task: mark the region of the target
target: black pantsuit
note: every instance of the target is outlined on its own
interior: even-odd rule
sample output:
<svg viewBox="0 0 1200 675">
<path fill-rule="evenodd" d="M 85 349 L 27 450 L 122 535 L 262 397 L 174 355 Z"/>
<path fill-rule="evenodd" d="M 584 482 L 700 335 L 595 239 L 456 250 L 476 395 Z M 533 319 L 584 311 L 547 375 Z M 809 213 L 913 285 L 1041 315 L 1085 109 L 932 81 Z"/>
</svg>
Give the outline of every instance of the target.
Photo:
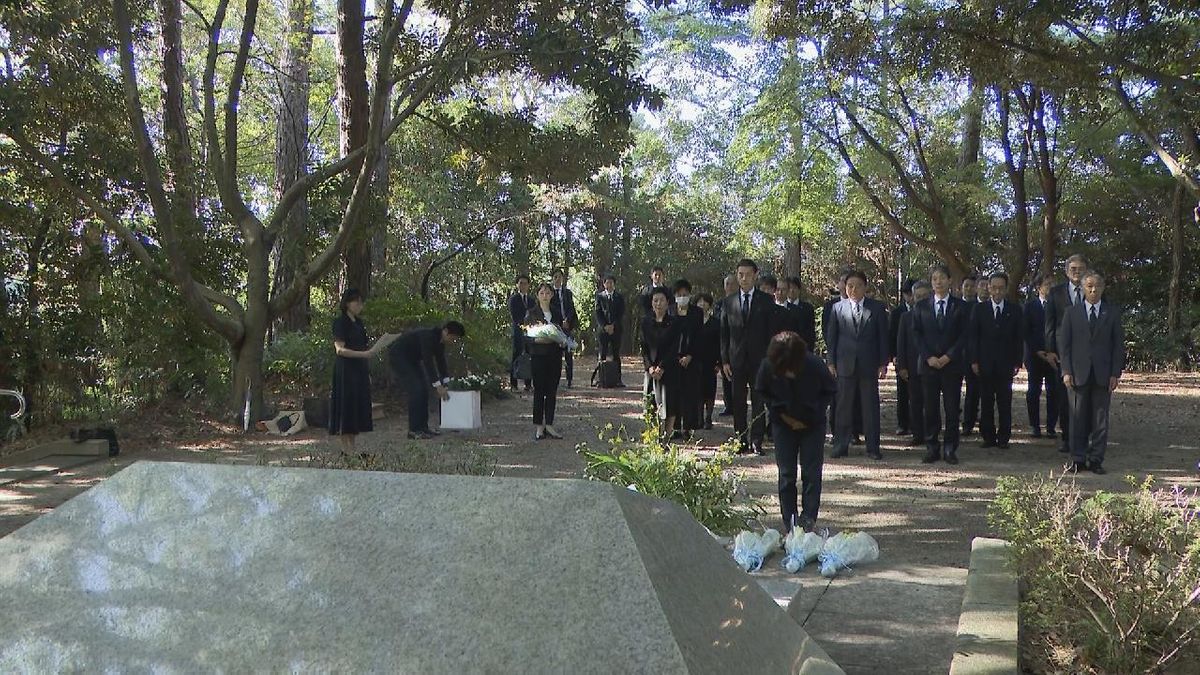
<svg viewBox="0 0 1200 675">
<path fill-rule="evenodd" d="M 732 370 L 732 387 L 730 403 L 741 452 L 761 451 L 766 425 L 763 402 L 754 387 L 759 366 L 766 354 L 768 344 L 777 331 L 778 316 L 773 296 L 753 288 L 749 291 L 738 291 L 723 300 L 721 331 L 721 361 Z M 750 416 L 747 416 L 747 394 L 750 398 Z"/>
<path fill-rule="evenodd" d="M 778 493 L 782 518 L 786 529 L 798 524 L 803 529 L 811 528 L 818 516 L 822 489 L 823 451 L 825 432 L 823 416 L 820 417 L 822 424 L 809 430 L 795 431 L 783 423 L 772 423 L 772 437 L 775 447 L 774 451 L 778 475 Z M 796 489 L 799 477 L 800 489 Z"/>
<path fill-rule="evenodd" d="M 969 316 L 968 308 L 962 300 L 951 296 L 940 298 L 934 295 L 916 304 L 911 311 L 911 319 L 918 352 L 918 367 L 924 394 L 926 456 L 923 461 L 937 461 L 939 455 L 950 463 L 958 463 L 956 452 L 960 436 L 959 422 L 963 374 L 967 367 L 967 323 Z M 941 368 L 936 368 L 929 364 L 929 359 L 945 357 L 949 361 Z"/>
<path fill-rule="evenodd" d="M 1060 359 L 1056 374 L 1054 387 L 1058 405 L 1058 420 L 1061 430 L 1062 439 L 1060 452 L 1070 453 L 1070 431 L 1072 412 L 1072 396 L 1062 381 L 1064 372 L 1061 361 L 1062 357 L 1058 336 L 1058 331 L 1067 312 L 1077 303 L 1082 301 L 1082 289 L 1067 282 L 1052 287 L 1045 307 L 1044 330 L 1044 344 L 1047 351 L 1058 355 Z"/>
<path fill-rule="evenodd" d="M 908 379 L 899 378 L 905 383 L 907 392 L 907 412 L 908 428 L 917 443 L 925 442 L 924 399 L 923 382 L 920 375 L 920 359 L 916 336 L 913 330 L 913 313 L 909 311 L 902 311 L 898 320 L 895 356 L 897 371 L 905 371 Z"/>
<path fill-rule="evenodd" d="M 533 424 L 538 425 L 552 425 L 554 421 L 562 361 L 563 350 L 557 348 L 551 351 L 531 355 L 531 364 L 533 389 L 534 393 L 533 402 Z"/>
</svg>

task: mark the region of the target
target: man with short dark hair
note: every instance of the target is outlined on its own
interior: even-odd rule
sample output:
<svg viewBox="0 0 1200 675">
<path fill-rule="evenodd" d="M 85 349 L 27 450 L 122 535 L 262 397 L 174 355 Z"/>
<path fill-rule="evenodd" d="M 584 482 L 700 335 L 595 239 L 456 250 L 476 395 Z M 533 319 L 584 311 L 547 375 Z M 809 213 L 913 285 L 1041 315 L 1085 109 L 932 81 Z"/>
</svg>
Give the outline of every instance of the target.
<svg viewBox="0 0 1200 675">
<path fill-rule="evenodd" d="M 1070 453 L 1070 429 L 1073 405 L 1069 389 L 1063 385 L 1063 373 L 1057 332 L 1063 318 L 1070 308 L 1084 302 L 1082 281 L 1089 268 L 1088 259 L 1081 254 L 1073 254 L 1066 260 L 1065 269 L 1067 280 L 1051 289 L 1046 309 L 1044 332 L 1048 360 L 1057 368 L 1058 375 L 1056 382 L 1059 411 L 1058 421 L 1061 429 L 1061 441 L 1059 452 Z"/>
<path fill-rule="evenodd" d="M 830 296 L 823 305 L 821 323 L 822 338 L 825 343 L 827 356 L 829 349 L 829 327 L 832 322 L 832 309 L 834 305 L 845 297 L 845 283 L 852 269 L 847 269 L 840 272 L 835 282 L 835 292 L 831 292 Z M 853 415 L 853 445 L 860 445 L 864 442 L 861 437 L 863 432 L 863 413 L 860 402 L 855 401 Z M 837 399 L 836 395 L 829 409 L 829 420 L 828 429 L 832 432 L 836 428 L 837 408 Z"/>
<path fill-rule="evenodd" d="M 428 390 L 431 385 L 443 401 L 449 397 L 446 387 L 450 380 L 445 357 L 445 344 L 456 342 L 466 336 L 464 326 L 456 321 L 450 321 L 440 326 L 417 328 L 404 333 L 388 349 L 389 361 L 395 380 L 406 387 L 408 402 L 408 439 L 425 439 L 437 434 L 428 427 L 429 403 Z"/>
<path fill-rule="evenodd" d="M 536 301 L 530 293 L 530 278 L 524 274 L 520 274 L 516 280 L 516 288 L 509 298 L 510 326 L 512 333 L 512 354 L 510 364 L 510 389 L 515 391 L 517 387 L 516 365 L 518 360 L 524 351 L 524 332 L 521 327 L 529 310 L 533 307 Z M 531 389 L 531 380 L 524 380 L 524 387 L 527 392 Z"/>
<path fill-rule="evenodd" d="M 896 380 L 897 392 L 897 435 L 906 436 L 911 433 L 911 419 L 909 415 L 909 408 L 910 384 L 908 378 L 902 378 L 899 373 L 899 367 L 895 362 L 899 354 L 900 325 L 903 315 L 911 309 L 913 297 L 912 289 L 915 282 L 909 277 L 901 286 L 901 299 L 889 314 L 889 345 L 891 352 L 890 356 L 897 368 Z"/>
<path fill-rule="evenodd" d="M 912 438 L 910 445 L 919 446 L 925 444 L 925 415 L 923 382 L 921 378 L 920 357 L 916 335 L 913 329 L 914 312 L 910 310 L 900 314 L 895 365 L 901 378 L 906 382 L 908 393 L 908 416 Z M 924 279 L 915 281 L 912 287 L 912 307 L 928 298 L 931 292 L 931 284 Z"/>
<path fill-rule="evenodd" d="M 867 281 L 865 273 L 856 269 L 848 274 L 845 283 L 845 298 L 833 306 L 829 323 L 827 360 L 831 374 L 838 380 L 838 409 L 831 457 L 846 457 L 851 440 L 853 413 L 856 401 L 860 402 L 866 439 L 866 455 L 872 459 L 881 460 L 879 380 L 886 376 L 891 349 L 888 345 L 888 321 L 886 305 L 866 297 Z"/>
<path fill-rule="evenodd" d="M 968 349 L 971 369 L 978 379 L 981 401 L 980 431 L 982 438 L 981 448 L 997 447 L 1004 450 L 1009 447 L 1012 423 L 1012 390 L 1013 378 L 1020 369 L 1023 343 L 1021 307 L 1007 300 L 1009 277 L 1002 272 L 990 275 L 987 283 L 991 297 L 989 301 L 976 306 L 969 325 Z"/>
<path fill-rule="evenodd" d="M 817 348 L 816 341 L 816 324 L 815 309 L 812 304 L 802 300 L 802 282 L 798 276 L 790 276 L 785 279 L 786 295 L 786 304 L 788 309 L 796 315 L 794 320 L 799 326 L 798 332 L 807 344 L 810 352 L 815 352 Z"/>
<path fill-rule="evenodd" d="M 725 304 L 724 300 L 737 292 L 738 288 L 736 276 L 731 274 L 724 277 L 723 282 L 723 296 L 715 300 L 714 317 L 718 322 L 718 327 L 722 318 Z M 732 382 L 722 368 L 720 375 L 722 383 L 722 399 L 723 409 L 718 413 L 719 417 L 732 416 L 731 402 L 732 398 Z"/>
<path fill-rule="evenodd" d="M 774 334 L 774 298 L 755 287 L 759 268 L 751 259 L 742 259 L 737 266 L 738 291 L 724 299 L 720 333 L 722 370 L 732 383 L 732 398 L 730 402 L 739 443 L 739 454 L 763 454 L 762 445 L 765 432 L 765 418 L 762 400 L 754 389 L 754 381 L 770 340 Z M 751 404 L 751 419 L 747 419 L 746 399 L 749 393 Z"/>
<path fill-rule="evenodd" d="M 1026 400 L 1031 435 L 1036 438 L 1042 437 L 1042 427 L 1040 413 L 1040 402 L 1043 385 L 1046 393 L 1046 407 L 1045 434 L 1053 439 L 1059 414 L 1058 395 L 1062 387 L 1055 365 L 1047 356 L 1045 337 L 1046 308 L 1054 279 L 1049 275 L 1039 276 L 1033 281 L 1034 297 L 1025 304 L 1023 312 L 1025 345 L 1024 361 L 1028 377 Z"/>
<path fill-rule="evenodd" d="M 662 267 L 657 265 L 652 268 L 650 276 L 650 281 L 647 285 L 643 287 L 639 295 L 639 303 L 643 311 L 643 316 L 654 316 L 651 301 L 654 293 L 658 291 L 664 292 L 668 298 L 671 305 L 674 303 L 673 294 L 669 288 L 665 285 L 665 273 Z"/>
<path fill-rule="evenodd" d="M 962 379 L 966 366 L 966 328 L 968 316 L 967 306 L 964 301 L 950 295 L 951 284 L 949 270 L 939 263 L 930 269 L 930 282 L 934 294 L 914 307 L 912 320 L 920 357 L 919 370 L 924 389 L 926 454 L 921 461 L 928 464 L 943 459 L 950 464 L 958 464 L 957 451 L 960 433 L 959 423 Z M 942 411 L 945 415 L 943 428 Z"/>
<path fill-rule="evenodd" d="M 1063 384 L 1072 391 L 1072 420 L 1070 426 L 1071 463 L 1067 466 L 1072 472 L 1087 468 L 1097 474 L 1104 474 L 1103 462 L 1107 445 L 1111 396 L 1117 387 L 1123 370 L 1125 355 L 1120 309 L 1103 299 L 1106 279 L 1100 274 L 1091 270 L 1082 277 L 1082 301 L 1068 308 L 1057 331 L 1058 346 L 1063 374 Z"/>
<path fill-rule="evenodd" d="M 980 393 L 978 377 L 970 367 L 964 367 L 965 385 L 965 396 L 962 401 L 962 436 L 968 436 L 972 435 L 979 417 L 980 399 Z M 970 274 L 963 279 L 961 285 L 961 299 L 966 303 L 967 315 L 966 320 L 969 327 L 974 310 L 979 304 L 977 292 L 977 286 L 983 284 L 975 274 Z"/>
<path fill-rule="evenodd" d="M 622 294 L 615 290 L 616 278 L 610 274 L 605 276 L 601 290 L 597 293 L 595 313 L 599 347 L 599 357 L 601 361 L 612 360 L 617 364 L 618 372 L 620 367 L 620 353 L 623 324 L 625 313 L 625 302 Z"/>
<path fill-rule="evenodd" d="M 572 292 L 566 285 L 566 275 L 564 270 L 560 268 L 555 270 L 552 277 L 552 285 L 554 293 L 553 304 L 558 307 L 563 318 L 562 330 L 570 337 L 578 327 L 579 320 Z M 566 387 L 571 389 L 573 380 L 573 351 L 569 349 L 564 349 L 564 364 L 566 379 Z"/>
</svg>

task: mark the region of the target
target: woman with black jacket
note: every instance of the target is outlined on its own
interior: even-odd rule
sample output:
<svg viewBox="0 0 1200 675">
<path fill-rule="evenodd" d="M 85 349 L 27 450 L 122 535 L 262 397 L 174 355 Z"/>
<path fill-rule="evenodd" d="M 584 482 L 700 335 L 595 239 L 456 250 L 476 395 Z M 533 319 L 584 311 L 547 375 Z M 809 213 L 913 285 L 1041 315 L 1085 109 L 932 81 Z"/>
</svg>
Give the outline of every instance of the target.
<svg viewBox="0 0 1200 675">
<path fill-rule="evenodd" d="M 817 518 L 820 503 L 826 411 L 836 392 L 836 383 L 824 362 L 809 352 L 803 339 L 795 332 L 785 331 L 773 337 L 756 378 L 755 389 L 762 398 L 769 412 L 778 473 L 778 489 L 785 534 L 795 525 L 811 532 Z M 799 465 L 801 480 L 801 507 L 797 515 L 797 469 Z"/>
<path fill-rule="evenodd" d="M 698 359 L 699 335 L 703 323 L 702 312 L 692 302 L 690 283 L 685 278 L 675 282 L 673 289 L 676 311 L 673 322 L 676 328 L 676 357 L 679 368 L 677 383 L 680 404 L 678 418 L 682 433 L 674 432 L 673 438 L 683 437 L 690 440 L 696 430 L 702 426 L 702 412 L 700 366 Z"/>
<path fill-rule="evenodd" d="M 653 394 L 654 412 L 663 423 L 661 427 L 664 443 L 672 433 L 680 407 L 678 347 L 678 336 L 674 318 L 667 313 L 670 303 L 665 287 L 653 290 L 651 301 L 652 314 L 643 318 L 641 347 L 646 379 L 646 391 Z"/>
<path fill-rule="evenodd" d="M 548 437 L 558 439 L 563 438 L 553 427 L 564 346 L 548 338 L 532 338 L 525 336 L 526 350 L 530 355 L 533 390 L 533 422 L 535 427 L 534 440 L 541 440 Z M 553 303 L 554 290 L 548 283 L 541 283 L 536 292 L 537 303 L 526 315 L 524 326 L 551 324 L 562 328 L 563 318 L 557 303 Z"/>
<path fill-rule="evenodd" d="M 694 352 L 698 361 L 703 425 L 703 429 L 713 429 L 712 421 L 715 404 L 718 374 L 720 367 L 720 322 L 714 313 L 714 302 L 711 294 L 703 293 L 698 296 L 696 306 L 703 316 L 697 340 L 697 346 Z"/>
</svg>

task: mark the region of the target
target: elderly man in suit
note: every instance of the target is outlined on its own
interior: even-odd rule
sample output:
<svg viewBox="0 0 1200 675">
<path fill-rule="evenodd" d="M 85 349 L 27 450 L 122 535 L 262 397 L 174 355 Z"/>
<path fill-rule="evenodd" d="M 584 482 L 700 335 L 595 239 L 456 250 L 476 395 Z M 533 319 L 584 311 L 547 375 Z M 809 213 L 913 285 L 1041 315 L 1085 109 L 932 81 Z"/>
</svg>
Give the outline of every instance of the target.
<svg viewBox="0 0 1200 675">
<path fill-rule="evenodd" d="M 1120 310 L 1104 300 L 1105 278 L 1092 270 L 1083 277 L 1083 301 L 1068 308 L 1057 333 L 1064 385 L 1072 391 L 1072 419 L 1070 428 L 1071 462 L 1068 467 L 1072 472 L 1087 468 L 1098 475 L 1106 473 L 1103 464 L 1108 436 L 1108 424 L 1111 395 L 1117 387 L 1123 370 L 1125 355 Z"/>
<path fill-rule="evenodd" d="M 947 267 L 939 264 L 931 268 L 930 281 L 933 293 L 928 299 L 914 307 L 912 321 L 920 355 L 919 369 L 925 396 L 925 431 L 927 451 L 921 462 L 930 463 L 943 459 L 950 464 L 958 464 L 959 425 L 962 381 L 966 369 L 966 347 L 968 307 L 962 299 L 950 296 L 950 276 Z M 944 410 L 945 417 L 944 430 L 941 414 Z"/>
<path fill-rule="evenodd" d="M 1054 364 L 1048 359 L 1045 338 L 1045 324 L 1046 308 L 1053 283 L 1053 277 L 1039 275 L 1034 281 L 1036 296 L 1024 305 L 1023 316 L 1025 345 L 1024 362 L 1028 377 L 1028 386 L 1026 395 L 1027 411 L 1031 435 L 1036 438 L 1042 437 L 1041 395 L 1044 387 L 1046 395 L 1045 433 L 1053 439 L 1058 418 L 1058 391 L 1062 387 Z"/>
<path fill-rule="evenodd" d="M 900 380 L 905 381 L 909 393 L 907 399 L 908 409 L 909 429 L 912 434 L 910 445 L 917 446 L 923 445 L 925 441 L 924 412 L 924 394 L 920 371 L 920 359 L 916 335 L 913 328 L 913 311 L 900 312 L 898 324 L 895 359 L 894 363 Z M 912 307 L 929 297 L 931 290 L 930 282 L 924 280 L 916 280 L 911 287 Z"/>
<path fill-rule="evenodd" d="M 1089 263 L 1086 257 L 1081 254 L 1074 254 L 1067 259 L 1065 266 L 1067 281 L 1055 286 L 1051 289 L 1046 309 L 1044 332 L 1047 357 L 1057 369 L 1058 373 L 1055 383 L 1059 409 L 1058 421 L 1062 430 L 1059 452 L 1070 453 L 1070 425 L 1072 421 L 1072 405 L 1069 389 L 1061 385 L 1063 376 L 1061 353 L 1059 349 L 1058 330 L 1064 317 L 1070 308 L 1083 303 L 1083 278 L 1088 270 Z"/>
<path fill-rule="evenodd" d="M 867 279 L 863 271 L 855 270 L 847 276 L 845 287 L 846 297 L 832 307 L 828 333 L 828 362 L 830 370 L 837 380 L 838 413 L 835 422 L 832 457 L 847 457 L 852 434 L 854 402 L 859 401 L 862 407 L 867 456 L 877 460 L 882 459 L 880 444 L 880 413 L 879 380 L 886 376 L 890 354 L 887 309 L 883 303 L 866 297 Z"/>
<path fill-rule="evenodd" d="M 762 448 L 766 422 L 762 400 L 754 390 L 754 381 L 776 327 L 776 305 L 772 296 L 756 288 L 758 268 L 755 262 L 749 259 L 741 259 L 736 268 L 737 290 L 723 300 L 720 333 L 722 371 L 731 382 L 731 399 L 729 403 L 733 413 L 735 430 L 739 440 L 739 454 L 763 454 Z M 747 419 L 747 394 L 751 400 L 751 419 Z"/>
<path fill-rule="evenodd" d="M 971 367 L 979 382 L 981 401 L 980 430 L 982 438 L 981 448 L 999 447 L 1006 450 L 1009 446 L 1012 424 L 1012 391 L 1013 379 L 1021 367 L 1022 349 L 1022 310 L 1020 306 L 1007 300 L 1009 279 L 1005 273 L 994 273 L 987 280 L 991 300 L 977 304 L 971 318 L 968 343 Z"/>
</svg>

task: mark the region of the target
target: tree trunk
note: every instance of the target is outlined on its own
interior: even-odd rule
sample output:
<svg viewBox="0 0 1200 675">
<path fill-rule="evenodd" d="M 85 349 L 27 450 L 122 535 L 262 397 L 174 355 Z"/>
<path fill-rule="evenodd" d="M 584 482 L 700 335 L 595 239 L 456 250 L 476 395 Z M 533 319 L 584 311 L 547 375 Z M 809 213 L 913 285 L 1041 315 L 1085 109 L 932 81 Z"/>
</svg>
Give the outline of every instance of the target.
<svg viewBox="0 0 1200 675">
<path fill-rule="evenodd" d="M 1013 192 L 1014 220 L 1014 237 L 1010 248 L 1007 267 L 1010 278 L 1009 297 L 1015 302 L 1019 297 L 1019 289 L 1028 271 L 1030 253 L 1029 244 L 1029 210 L 1026 183 L 1026 168 L 1030 150 L 1026 134 L 1022 133 L 1019 151 L 1015 153 L 1011 143 L 1010 126 L 1011 98 L 1008 91 L 997 87 L 996 93 L 1000 127 L 999 132 L 1006 170 Z"/>
<path fill-rule="evenodd" d="M 289 187 L 308 174 L 309 145 L 308 141 L 309 81 L 314 9 L 312 0 L 290 0 L 287 9 L 287 23 L 278 76 L 280 93 L 277 111 L 275 169 L 275 191 L 278 200 Z M 291 286 L 305 261 L 309 232 L 309 213 L 307 196 L 303 196 L 290 210 L 272 247 L 272 261 L 274 270 L 273 295 Z M 297 302 L 278 318 L 274 327 L 275 334 L 306 330 L 310 320 L 310 293 L 305 291 Z"/>
<path fill-rule="evenodd" d="M 43 217 L 27 249 L 26 274 L 26 327 L 22 389 L 26 400 L 26 428 L 32 428 L 36 417 L 40 412 L 40 399 L 43 377 L 43 353 L 40 309 L 40 276 L 42 259 L 52 220 L 48 217 Z"/>
<path fill-rule="evenodd" d="M 265 417 L 265 399 L 263 389 L 263 357 L 268 329 L 270 325 L 269 294 L 270 289 L 269 250 L 261 237 L 247 236 L 243 243 L 243 255 L 247 262 L 245 315 L 243 321 L 244 333 L 242 339 L 230 344 L 232 360 L 231 404 L 236 411 L 238 421 L 251 425 Z M 248 421 L 243 418 L 249 389 L 250 417 Z"/>
<path fill-rule="evenodd" d="M 1044 275 L 1053 275 L 1056 265 L 1056 253 L 1059 236 L 1059 226 L 1058 215 L 1061 197 L 1053 147 L 1050 142 L 1045 123 L 1046 103 L 1047 97 L 1039 87 L 1032 87 L 1028 96 L 1019 93 L 1018 97 L 1029 121 L 1027 136 L 1038 177 L 1043 199 L 1042 220 L 1042 256 L 1040 272 Z"/>
<path fill-rule="evenodd" d="M 364 41 L 365 0 L 337 0 L 338 82 L 340 121 L 339 145 L 342 157 L 366 143 L 369 125 L 369 108 Z M 352 235 L 343 254 L 345 285 L 359 290 L 365 297 L 369 297 L 371 288 L 372 258 L 371 253 L 372 229 L 370 225 L 374 209 L 367 207 L 358 222 L 352 224 Z M 351 167 L 350 176 L 358 175 L 361 162 L 357 162 Z"/>
<path fill-rule="evenodd" d="M 182 41 L 182 13 L 180 0 L 160 0 L 161 36 L 161 54 L 163 61 L 163 130 L 168 172 L 164 177 L 164 186 L 173 196 L 176 224 L 183 225 L 184 241 L 188 243 L 189 253 L 197 254 L 203 243 L 197 223 L 198 196 L 193 153 L 187 132 L 188 126 L 184 101 L 185 77 Z"/>
<path fill-rule="evenodd" d="M 1178 342 L 1181 319 L 1183 252 L 1185 245 L 1183 224 L 1185 216 L 1185 203 L 1186 189 L 1182 183 L 1176 183 L 1169 219 L 1171 231 L 1171 264 L 1168 291 L 1167 320 L 1167 330 L 1173 346 L 1178 347 Z M 1182 350 L 1173 356 L 1177 362 L 1181 360 Z"/>
<path fill-rule="evenodd" d="M 963 110 L 963 117 L 962 136 L 959 160 L 959 169 L 965 169 L 978 165 L 981 143 L 983 107 L 984 103 L 984 88 L 972 77 L 969 86 L 968 98 Z"/>
</svg>

